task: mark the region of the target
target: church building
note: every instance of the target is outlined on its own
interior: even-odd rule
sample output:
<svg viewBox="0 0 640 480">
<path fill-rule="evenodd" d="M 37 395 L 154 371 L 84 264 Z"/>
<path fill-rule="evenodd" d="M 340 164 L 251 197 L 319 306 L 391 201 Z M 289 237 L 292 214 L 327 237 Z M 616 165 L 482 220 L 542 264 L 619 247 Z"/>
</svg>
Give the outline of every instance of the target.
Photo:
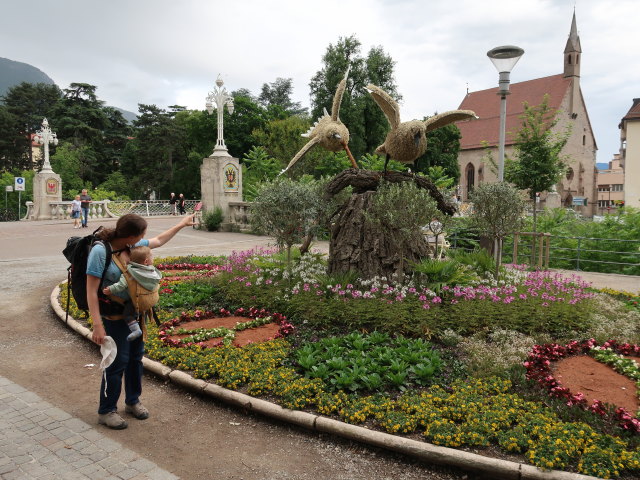
<svg viewBox="0 0 640 480">
<path fill-rule="evenodd" d="M 596 157 L 597 146 L 580 86 L 581 48 L 574 12 L 569 35 L 563 55 L 563 73 L 546 77 L 511 84 L 507 103 L 505 156 L 514 157 L 515 134 L 521 127 L 525 101 L 531 106 L 541 105 L 545 94 L 549 96 L 549 107 L 556 112 L 558 121 L 553 131 L 563 132 L 569 124 L 572 132 L 562 152 L 567 157 L 568 169 L 556 187 L 557 192 L 540 192 L 541 201 L 536 208 L 553 207 L 572 207 L 585 216 L 592 216 L 597 210 Z M 497 181 L 497 175 L 486 158 L 488 148 L 497 163 L 500 117 L 500 96 L 497 88 L 468 93 L 458 109 L 473 110 L 480 119 L 456 124 L 461 132 L 460 150 L 458 159 L 461 175 L 459 186 L 459 195 L 463 201 L 467 201 L 473 188 L 481 183 Z"/>
</svg>

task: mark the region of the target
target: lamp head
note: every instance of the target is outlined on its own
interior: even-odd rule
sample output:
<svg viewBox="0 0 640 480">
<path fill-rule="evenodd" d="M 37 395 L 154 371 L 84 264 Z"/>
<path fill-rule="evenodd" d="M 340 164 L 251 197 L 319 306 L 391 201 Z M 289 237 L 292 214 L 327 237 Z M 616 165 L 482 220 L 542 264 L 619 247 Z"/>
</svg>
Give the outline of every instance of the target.
<svg viewBox="0 0 640 480">
<path fill-rule="evenodd" d="M 211 115 L 213 112 L 213 106 L 211 102 L 212 101 L 207 101 L 206 105 L 206 109 L 209 114 Z"/>
<path fill-rule="evenodd" d="M 226 103 L 229 114 L 233 114 L 234 110 L 234 104 L 232 100 L 230 100 Z"/>
<path fill-rule="evenodd" d="M 519 47 L 511 45 L 502 46 L 496 47 L 487 52 L 487 55 L 495 66 L 499 73 L 507 72 L 509 74 L 524 53 L 523 49 Z"/>
</svg>

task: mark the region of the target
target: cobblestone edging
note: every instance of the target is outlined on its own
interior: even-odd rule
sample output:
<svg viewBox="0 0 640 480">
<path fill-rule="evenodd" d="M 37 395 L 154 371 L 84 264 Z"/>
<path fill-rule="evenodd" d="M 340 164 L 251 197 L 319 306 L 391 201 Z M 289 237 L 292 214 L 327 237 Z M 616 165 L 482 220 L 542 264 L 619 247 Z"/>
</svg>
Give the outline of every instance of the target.
<svg viewBox="0 0 640 480">
<path fill-rule="evenodd" d="M 545 471 L 531 465 L 487 457 L 446 447 L 442 447 L 356 426 L 311 413 L 286 409 L 278 405 L 234 391 L 223 388 L 213 383 L 194 378 L 183 371 L 173 369 L 144 356 L 143 361 L 144 368 L 162 379 L 167 380 L 188 390 L 207 395 L 225 403 L 318 432 L 332 434 L 351 440 L 400 453 L 429 463 L 450 466 L 486 475 L 490 478 L 508 480 L 599 480 L 595 477 L 555 470 Z M 50 297 L 51 306 L 63 323 L 66 315 L 58 300 L 60 288 L 56 286 Z M 67 326 L 91 341 L 91 331 L 69 316 Z"/>
</svg>

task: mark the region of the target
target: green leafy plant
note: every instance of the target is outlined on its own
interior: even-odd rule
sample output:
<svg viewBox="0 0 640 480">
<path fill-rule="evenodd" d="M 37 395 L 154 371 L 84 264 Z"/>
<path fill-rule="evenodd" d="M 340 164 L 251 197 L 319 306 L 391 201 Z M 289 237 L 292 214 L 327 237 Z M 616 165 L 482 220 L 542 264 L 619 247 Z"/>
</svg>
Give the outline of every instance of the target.
<svg viewBox="0 0 640 480">
<path fill-rule="evenodd" d="M 327 382 L 329 387 L 335 390 L 345 390 L 354 392 L 362 390 L 383 391 L 388 388 L 403 391 L 413 385 L 428 386 L 443 365 L 439 356 L 432 348 L 430 344 L 420 339 L 394 338 L 382 332 L 373 332 L 369 335 L 363 335 L 357 331 L 341 337 L 330 337 L 317 342 L 305 344 L 295 351 L 293 359 L 308 378 L 317 378 Z"/>
<path fill-rule="evenodd" d="M 218 231 L 219 228 L 223 220 L 223 213 L 222 208 L 218 206 L 211 210 L 205 211 L 202 217 L 202 223 L 207 231 Z"/>
<path fill-rule="evenodd" d="M 414 265 L 413 270 L 419 277 L 422 283 L 435 292 L 439 294 L 444 286 L 469 285 L 473 282 L 478 280 L 478 277 L 471 268 L 455 260 L 446 260 L 430 259 L 426 258 L 419 264 Z"/>
</svg>

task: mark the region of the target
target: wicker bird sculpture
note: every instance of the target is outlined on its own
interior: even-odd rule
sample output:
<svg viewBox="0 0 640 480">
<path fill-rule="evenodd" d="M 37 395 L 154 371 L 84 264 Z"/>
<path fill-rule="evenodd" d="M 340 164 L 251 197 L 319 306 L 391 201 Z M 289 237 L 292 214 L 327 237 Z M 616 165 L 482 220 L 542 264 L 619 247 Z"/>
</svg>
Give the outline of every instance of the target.
<svg viewBox="0 0 640 480">
<path fill-rule="evenodd" d="M 313 146 L 317 144 L 329 151 L 336 152 L 345 149 L 354 168 L 358 167 L 348 147 L 349 137 L 349 132 L 347 128 L 339 119 L 339 112 L 346 85 L 349 70 L 348 68 L 344 77 L 338 85 L 333 101 L 331 115 L 325 109 L 324 114 L 310 129 L 310 130 L 302 136 L 310 139 L 292 159 L 287 166 L 281 173 L 286 172 L 308 152 Z"/>
<path fill-rule="evenodd" d="M 399 107 L 396 101 L 388 94 L 377 86 L 370 84 L 366 87 L 375 101 L 384 113 L 391 127 L 383 144 L 376 149 L 376 153 L 386 154 L 385 171 L 390 158 L 406 164 L 413 164 L 416 159 L 425 153 L 427 146 L 427 132 L 461 120 L 476 118 L 475 113 L 469 110 L 455 110 L 442 113 L 423 121 L 413 120 L 401 123 Z"/>
</svg>

